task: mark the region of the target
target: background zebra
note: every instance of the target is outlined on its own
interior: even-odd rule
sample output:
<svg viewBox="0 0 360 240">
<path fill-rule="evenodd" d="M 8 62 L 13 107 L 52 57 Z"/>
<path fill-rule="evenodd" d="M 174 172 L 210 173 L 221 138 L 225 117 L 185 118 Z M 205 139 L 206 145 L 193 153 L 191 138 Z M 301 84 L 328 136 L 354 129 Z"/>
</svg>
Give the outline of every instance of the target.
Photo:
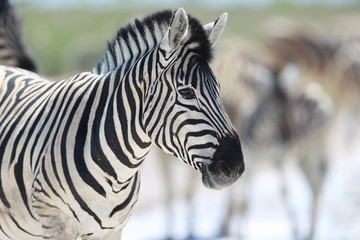
<svg viewBox="0 0 360 240">
<path fill-rule="evenodd" d="M 116 37 L 109 45 L 105 54 L 95 67 L 93 73 L 85 72 L 63 81 L 51 82 L 33 73 L 10 67 L 1 67 L 0 96 L 0 180 L 0 235 L 1 239 L 75 239 L 80 237 L 84 239 L 119 239 L 137 198 L 139 186 L 138 170 L 153 142 L 164 151 L 174 155 L 201 172 L 204 185 L 210 188 L 221 189 L 236 181 L 244 171 L 244 163 L 239 139 L 224 111 L 219 95 L 219 83 L 207 64 L 212 58 L 211 49 L 221 34 L 227 19 L 227 14 L 221 15 L 219 19 L 202 27 L 198 21 L 180 8 L 176 13 L 165 11 L 154 14 L 120 29 Z"/>
<path fill-rule="evenodd" d="M 5 65 L 14 66 L 18 67 L 32 71 L 36 71 L 36 67 L 34 62 L 27 49 L 24 43 L 22 25 L 22 20 L 20 15 L 16 9 L 6 0 L 2 0 L 0 3 L 0 64 Z"/>
<path fill-rule="evenodd" d="M 288 71 L 294 71 L 295 66 L 290 64 L 279 74 L 274 76 L 272 84 L 265 91 L 258 104 L 249 117 L 247 122 L 242 126 L 241 135 L 246 143 L 246 153 L 251 155 L 249 159 L 272 159 L 282 178 L 282 192 L 284 201 L 287 209 L 293 232 L 295 238 L 300 238 L 304 237 L 312 239 L 316 225 L 319 198 L 321 194 L 322 186 L 325 180 L 328 164 L 328 142 L 329 128 L 332 123 L 332 119 L 334 114 L 334 109 L 332 101 L 330 97 L 318 83 L 314 82 L 296 82 L 290 80 L 294 77 L 285 75 L 295 73 L 285 73 Z M 285 177 L 286 166 L 294 164 L 298 166 L 310 187 L 312 198 L 312 203 L 310 217 L 308 223 L 309 230 L 307 234 L 303 236 L 299 235 L 300 234 L 296 212 L 289 201 L 288 193 L 290 188 Z M 256 151 L 259 147 L 264 150 L 260 153 Z M 300 76 L 295 76 L 294 80 L 299 81 Z"/>
<path fill-rule="evenodd" d="M 358 103 L 360 99 L 360 70 L 359 72 L 360 44 L 356 31 L 354 30 L 355 36 L 347 34 L 332 34 L 322 28 L 311 26 L 301 26 L 294 24 L 288 24 L 284 26 L 281 34 L 270 34 L 266 40 L 265 43 L 271 54 L 274 61 L 273 65 L 278 69 L 285 65 L 290 61 L 296 64 L 303 78 L 310 79 L 320 84 L 330 96 L 335 104 L 336 116 L 335 125 L 345 125 L 343 126 L 336 126 L 343 128 L 341 134 L 342 142 L 349 143 L 356 139 L 353 128 L 359 120 L 360 114 Z"/>
</svg>

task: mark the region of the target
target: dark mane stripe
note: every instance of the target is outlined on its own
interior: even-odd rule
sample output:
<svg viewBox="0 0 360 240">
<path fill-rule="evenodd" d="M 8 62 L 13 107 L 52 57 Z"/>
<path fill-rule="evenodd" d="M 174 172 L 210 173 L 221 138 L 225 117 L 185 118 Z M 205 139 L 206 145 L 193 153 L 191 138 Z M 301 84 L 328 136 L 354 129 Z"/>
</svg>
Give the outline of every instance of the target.
<svg viewBox="0 0 360 240">
<path fill-rule="evenodd" d="M 138 19 L 122 28 L 118 31 L 115 38 L 110 42 L 104 55 L 97 63 L 94 69 L 94 73 L 106 73 L 113 70 L 117 66 L 122 65 L 128 61 L 131 61 L 142 56 L 151 49 L 159 45 L 169 26 L 173 17 L 174 11 L 170 10 L 164 10 L 148 16 L 140 20 Z M 188 45 L 192 43 L 198 43 L 195 48 L 192 48 L 192 51 L 196 52 L 198 55 L 208 62 L 212 60 L 212 53 L 210 43 L 201 23 L 195 18 L 189 15 L 188 14 L 189 22 L 189 32 L 190 36 L 184 45 Z M 134 55 L 133 46 L 137 48 L 135 52 L 139 54 Z M 121 47 L 121 42 L 125 43 L 126 47 Z M 141 45 L 145 45 L 145 50 L 141 48 Z M 150 42 L 156 45 L 150 45 Z M 131 56 L 129 57 L 124 57 L 125 56 Z"/>
</svg>

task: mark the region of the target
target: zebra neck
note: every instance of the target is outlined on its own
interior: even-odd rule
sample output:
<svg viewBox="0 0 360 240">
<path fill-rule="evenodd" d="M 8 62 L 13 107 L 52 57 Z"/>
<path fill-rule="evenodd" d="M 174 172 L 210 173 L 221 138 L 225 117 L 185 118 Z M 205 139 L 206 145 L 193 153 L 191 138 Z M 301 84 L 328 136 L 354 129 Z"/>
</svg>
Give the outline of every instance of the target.
<svg viewBox="0 0 360 240">
<path fill-rule="evenodd" d="M 131 78 L 132 74 L 133 70 L 124 75 L 121 69 L 119 69 L 110 74 L 104 76 L 103 82 L 102 92 L 103 98 L 100 97 L 99 104 L 104 106 L 101 120 L 93 125 L 99 129 L 94 131 L 99 132 L 99 141 L 92 141 L 92 148 L 104 149 L 104 153 L 110 164 L 106 166 L 102 163 L 103 170 L 116 179 L 123 181 L 128 179 L 135 174 L 149 151 L 151 146 L 150 138 L 146 134 L 142 125 L 142 95 L 137 90 L 142 86 L 138 86 L 138 81 Z M 123 80 L 118 81 L 119 77 Z M 102 142 L 101 139 L 107 140 Z"/>
</svg>

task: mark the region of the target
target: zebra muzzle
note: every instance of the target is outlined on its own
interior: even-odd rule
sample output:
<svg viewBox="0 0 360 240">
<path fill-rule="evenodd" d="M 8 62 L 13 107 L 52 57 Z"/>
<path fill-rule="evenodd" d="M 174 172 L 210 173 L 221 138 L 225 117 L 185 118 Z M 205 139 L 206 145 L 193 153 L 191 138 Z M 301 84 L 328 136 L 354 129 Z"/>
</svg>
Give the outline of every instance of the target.
<svg viewBox="0 0 360 240">
<path fill-rule="evenodd" d="M 203 184 L 207 187 L 213 189 L 222 189 L 229 186 L 235 182 L 244 173 L 245 167 L 243 156 L 239 139 L 235 137 L 226 137 L 221 140 L 218 148 L 214 155 L 211 164 L 203 164 L 202 168 L 201 168 Z"/>
</svg>

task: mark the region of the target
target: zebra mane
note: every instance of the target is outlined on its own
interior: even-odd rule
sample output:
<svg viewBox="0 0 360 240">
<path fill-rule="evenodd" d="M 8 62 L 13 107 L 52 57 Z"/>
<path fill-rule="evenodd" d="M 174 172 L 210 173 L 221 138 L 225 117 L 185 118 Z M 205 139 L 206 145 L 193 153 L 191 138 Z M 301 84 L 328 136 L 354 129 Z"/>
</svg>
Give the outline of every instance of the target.
<svg viewBox="0 0 360 240">
<path fill-rule="evenodd" d="M 171 23 L 174 11 L 169 10 L 165 10 L 153 14 L 146 17 L 141 20 L 137 19 L 133 22 L 122 28 L 118 31 L 115 38 L 110 42 L 108 42 L 107 50 L 101 59 L 97 63 L 93 70 L 94 73 L 101 74 L 107 73 L 113 70 L 118 66 L 125 64 L 132 65 L 127 63 L 134 63 L 139 58 L 155 47 L 159 45 Z M 208 62 L 212 60 L 212 52 L 210 43 L 207 35 L 203 27 L 197 19 L 189 15 L 189 36 L 186 43 L 191 43 L 196 42 L 195 46 L 193 50 Z"/>
</svg>

